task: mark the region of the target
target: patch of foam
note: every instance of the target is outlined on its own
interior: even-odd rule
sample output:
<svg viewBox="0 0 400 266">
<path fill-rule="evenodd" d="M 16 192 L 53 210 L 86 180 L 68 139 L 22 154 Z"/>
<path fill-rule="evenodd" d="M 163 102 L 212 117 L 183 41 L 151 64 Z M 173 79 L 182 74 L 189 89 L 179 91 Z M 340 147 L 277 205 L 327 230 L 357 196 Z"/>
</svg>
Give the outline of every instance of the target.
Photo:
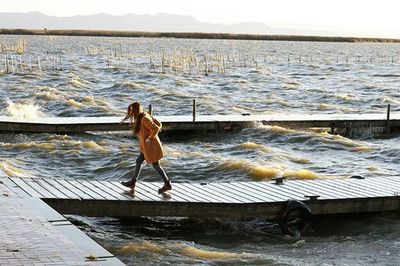
<svg viewBox="0 0 400 266">
<path fill-rule="evenodd" d="M 125 254 L 136 254 L 146 252 L 154 254 L 158 254 L 167 255 L 168 252 L 167 249 L 159 245 L 145 241 L 144 242 L 138 243 L 131 243 L 124 246 L 120 249 L 120 253 Z"/>
<path fill-rule="evenodd" d="M 309 164 L 312 162 L 308 159 L 304 158 L 298 158 L 290 156 L 289 155 L 288 159 L 293 162 L 300 164 Z"/>
<path fill-rule="evenodd" d="M 278 126 L 274 126 L 264 125 L 261 123 L 256 123 L 256 128 L 262 129 L 266 131 L 273 132 L 273 133 L 286 134 L 296 133 L 300 132 L 293 129 L 286 128 Z"/>
<path fill-rule="evenodd" d="M 73 107 L 80 108 L 85 106 L 85 105 L 79 102 L 77 102 L 73 99 L 70 99 L 66 101 L 67 104 Z"/>
<path fill-rule="evenodd" d="M 181 244 L 181 245 L 178 246 L 179 250 L 180 253 L 184 255 L 189 257 L 202 259 L 209 260 L 235 259 L 241 256 L 241 255 L 237 253 L 227 252 L 216 251 L 212 251 L 206 250 L 191 246 Z"/>
<path fill-rule="evenodd" d="M 221 168 L 232 171 L 243 171 L 247 172 L 249 176 L 256 180 L 269 180 L 276 177 L 289 177 L 297 179 L 310 179 L 321 178 L 317 174 L 309 170 L 294 170 L 286 169 L 286 165 L 276 165 L 272 166 L 256 164 L 251 161 L 243 159 L 225 159 L 221 164 Z"/>
<path fill-rule="evenodd" d="M 100 152 L 107 152 L 107 149 L 106 149 L 95 142 L 93 141 L 84 141 L 86 142 L 82 142 L 82 146 L 88 149 L 96 150 Z"/>
<path fill-rule="evenodd" d="M 41 91 L 43 92 L 36 92 L 32 95 L 35 96 L 37 98 L 42 99 L 48 101 L 50 101 L 55 100 L 59 98 L 59 96 L 52 92 L 46 91 L 48 92 L 44 91 Z"/>
<path fill-rule="evenodd" d="M 392 104 L 399 105 L 400 104 L 400 100 L 394 99 L 388 96 L 383 96 L 382 98 L 381 96 L 381 101 L 384 103 L 388 104 Z"/>
<path fill-rule="evenodd" d="M 254 166 L 256 167 L 252 167 L 249 172 L 250 175 L 258 180 L 271 179 L 280 175 L 281 171 L 278 169 L 272 167 L 260 166 Z"/>
<path fill-rule="evenodd" d="M 29 100 L 19 100 L 15 103 L 10 100 L 7 100 L 7 107 L 1 110 L 0 113 L 18 119 L 30 120 L 34 120 L 40 118 L 45 117 L 45 114 L 40 110 L 42 109 L 40 106 Z"/>
<path fill-rule="evenodd" d="M 327 110 L 331 109 L 330 105 L 325 103 L 320 103 L 318 106 L 318 110 Z"/>
<path fill-rule="evenodd" d="M 277 176 L 282 172 L 278 169 L 273 167 L 265 166 L 261 166 L 252 162 L 248 160 L 242 159 L 227 159 L 222 162 L 221 167 L 228 170 L 233 171 L 237 171 L 237 170 L 246 172 L 252 177 L 258 180 L 269 179 L 270 179 Z"/>
<path fill-rule="evenodd" d="M 45 142 L 46 143 L 40 143 L 30 142 L 28 143 L 12 143 L 0 144 L 2 147 L 10 149 L 16 149 L 25 150 L 30 149 L 49 150 L 55 150 L 56 147 L 55 146 L 53 143 L 49 143 Z"/>
<path fill-rule="evenodd" d="M 340 94 L 333 94 L 339 99 L 341 99 L 348 102 L 353 102 L 361 100 L 356 96 L 351 94 L 346 94 L 342 93 Z"/>
<path fill-rule="evenodd" d="M 368 166 L 367 169 L 368 171 L 375 172 L 379 170 L 379 168 L 375 166 L 371 165 L 372 166 Z"/>
<path fill-rule="evenodd" d="M 132 81 L 124 81 L 121 85 L 120 87 L 126 87 L 132 89 L 140 89 L 144 87 L 140 84 Z"/>
<path fill-rule="evenodd" d="M 288 170 L 283 173 L 283 177 L 287 178 L 304 179 L 314 179 L 318 178 L 318 175 L 312 171 L 306 170 L 302 169 L 304 170 Z"/>
<path fill-rule="evenodd" d="M 366 152 L 370 152 L 374 150 L 374 148 L 369 146 L 363 145 L 359 146 L 356 147 L 352 148 L 351 147 L 351 151 L 363 153 Z"/>
<path fill-rule="evenodd" d="M 90 82 L 83 80 L 78 76 L 74 74 L 72 74 L 69 79 L 69 82 L 73 87 L 78 88 L 89 88 L 90 86 L 89 87 Z"/>
<path fill-rule="evenodd" d="M 246 143 L 239 144 L 237 147 L 241 149 L 252 150 L 257 150 L 263 152 L 269 152 L 269 150 L 267 146 L 261 144 L 257 144 L 253 142 L 244 142 Z"/>
<path fill-rule="evenodd" d="M 15 162 L 14 164 L 10 159 L 9 161 L 8 159 L 1 162 L 0 163 L 0 169 L 10 177 L 27 177 L 28 175 L 25 171 L 15 166 Z"/>
</svg>

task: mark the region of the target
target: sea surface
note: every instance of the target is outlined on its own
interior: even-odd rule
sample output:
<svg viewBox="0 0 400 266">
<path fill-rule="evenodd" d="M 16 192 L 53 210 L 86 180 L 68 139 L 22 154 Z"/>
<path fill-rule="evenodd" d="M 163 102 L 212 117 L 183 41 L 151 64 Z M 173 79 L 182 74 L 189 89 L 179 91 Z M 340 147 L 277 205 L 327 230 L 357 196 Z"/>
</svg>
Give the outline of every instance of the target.
<svg viewBox="0 0 400 266">
<path fill-rule="evenodd" d="M 152 105 L 155 115 L 190 115 L 192 100 L 196 98 L 198 114 L 270 114 L 385 113 L 389 103 L 393 112 L 400 111 L 400 45 L 385 43 L 336 43 L 126 38 L 27 36 L 0 36 L 0 115 L 33 120 L 42 117 L 91 116 L 124 116 L 127 106 L 134 101 L 140 101 L 145 106 Z M 257 220 L 243 221 L 229 221 L 217 219 L 151 218 L 143 217 L 135 219 L 69 217 L 82 230 L 128 265 L 400 265 L 400 215 L 395 214 L 360 216 L 327 218 L 317 222 L 306 235 L 298 238 L 282 235 L 274 221 Z M 257 125 L 242 131 L 229 134 L 163 138 L 166 157 L 161 162 L 172 181 L 179 182 L 261 181 L 281 176 L 297 179 L 347 178 L 353 175 L 360 175 L 368 178 L 382 176 L 399 176 L 400 164 L 400 138 L 397 133 L 386 137 L 378 137 L 368 133 L 352 139 L 337 135 L 329 135 L 326 130 L 289 129 L 272 126 Z M 50 134 L 0 134 L 0 176 L 62 178 L 78 178 L 104 180 L 126 180 L 131 176 L 138 151 L 138 142 L 127 133 L 99 133 L 62 135 Z M 155 171 L 146 165 L 141 174 L 142 181 L 161 181 Z"/>
</svg>

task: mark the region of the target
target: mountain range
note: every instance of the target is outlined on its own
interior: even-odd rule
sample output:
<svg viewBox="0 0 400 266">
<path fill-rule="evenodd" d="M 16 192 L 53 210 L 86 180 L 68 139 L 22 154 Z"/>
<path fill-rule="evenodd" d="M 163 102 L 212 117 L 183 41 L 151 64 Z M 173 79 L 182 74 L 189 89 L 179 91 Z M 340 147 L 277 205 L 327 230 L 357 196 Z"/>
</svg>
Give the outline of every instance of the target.
<svg viewBox="0 0 400 266">
<path fill-rule="evenodd" d="M 337 33 L 328 31 L 320 31 L 305 29 L 283 28 L 270 27 L 264 23 L 254 22 L 248 22 L 225 25 L 226 24 L 206 23 L 201 22 L 190 16 L 177 15 L 162 13 L 154 15 L 138 15 L 131 13 L 124 15 L 118 16 L 102 13 L 94 15 L 81 15 L 66 17 L 49 16 L 39 12 L 19 13 L 8 13 L 0 12 L 0 28 L 13 29 L 73 29 L 96 30 L 142 31 L 155 32 L 196 32 L 219 33 L 269 34 L 272 35 L 298 35 L 331 36 L 337 36 Z"/>
</svg>

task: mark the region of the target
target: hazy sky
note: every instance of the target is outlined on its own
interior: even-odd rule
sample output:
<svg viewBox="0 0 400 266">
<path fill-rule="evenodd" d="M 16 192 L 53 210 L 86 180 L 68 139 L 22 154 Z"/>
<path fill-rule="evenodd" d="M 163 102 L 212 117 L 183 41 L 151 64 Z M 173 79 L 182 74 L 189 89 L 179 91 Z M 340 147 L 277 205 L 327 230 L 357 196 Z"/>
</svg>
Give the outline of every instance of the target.
<svg viewBox="0 0 400 266">
<path fill-rule="evenodd" d="M 48 15 L 62 16 L 83 15 L 102 13 L 106 13 L 114 15 L 123 15 L 127 13 L 154 15 L 161 12 L 182 15 L 189 15 L 203 22 L 221 23 L 226 24 L 252 21 L 265 23 L 270 26 L 281 27 L 303 28 L 319 30 L 330 30 L 346 35 L 365 36 L 388 37 L 400 38 L 400 0 L 13 0 L 1 2 L 0 12 L 20 12 L 39 11 Z"/>
</svg>

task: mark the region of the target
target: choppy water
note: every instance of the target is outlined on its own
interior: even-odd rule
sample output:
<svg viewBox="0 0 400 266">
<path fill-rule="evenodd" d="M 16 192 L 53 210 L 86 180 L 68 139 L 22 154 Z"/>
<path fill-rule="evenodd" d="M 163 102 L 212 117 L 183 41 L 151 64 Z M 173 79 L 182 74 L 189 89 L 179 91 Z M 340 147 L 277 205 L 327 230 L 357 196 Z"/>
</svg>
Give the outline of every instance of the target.
<svg viewBox="0 0 400 266">
<path fill-rule="evenodd" d="M 385 112 L 386 104 L 391 103 L 393 111 L 399 111 L 400 94 L 398 89 L 400 58 L 400 46 L 395 44 L 271 42 L 204 40 L 98 38 L 78 37 L 23 37 L 27 42 L 26 52 L 21 55 L 10 50 L 20 37 L 3 35 L 0 40 L 9 51 L 0 52 L 0 114 L 31 119 L 46 116 L 70 116 L 123 115 L 127 105 L 138 99 L 146 106 L 152 103 L 156 115 L 191 114 L 191 99 L 197 99 L 199 114 L 275 113 L 352 113 Z M 126 220 L 107 218 L 87 218 L 73 216 L 73 220 L 90 235 L 128 264 L 145 264 L 276 265 L 332 264 L 363 265 L 369 263 L 395 265 L 400 263 L 399 216 L 375 216 L 344 218 L 334 222 L 322 221 L 305 237 L 298 239 L 282 236 L 274 223 L 263 221 L 232 222 L 216 220 L 161 219 L 145 218 Z M 279 176 L 301 179 L 308 178 L 345 178 L 355 174 L 367 177 L 399 175 L 400 147 L 398 135 L 383 139 L 369 136 L 353 139 L 330 135 L 323 131 L 295 130 L 259 125 L 234 134 L 190 137 L 186 139 L 164 139 L 166 156 L 162 163 L 171 178 L 176 181 L 235 181 L 264 180 Z M 64 135 L 42 134 L 0 134 L 0 175 L 25 177 L 75 178 L 124 180 L 130 176 L 139 144 L 127 135 L 98 133 Z M 146 166 L 142 172 L 142 180 L 160 181 L 153 169 Z M 205 54 L 211 71 L 205 76 Z M 168 59 L 169 66 L 161 68 L 160 61 Z"/>
</svg>

